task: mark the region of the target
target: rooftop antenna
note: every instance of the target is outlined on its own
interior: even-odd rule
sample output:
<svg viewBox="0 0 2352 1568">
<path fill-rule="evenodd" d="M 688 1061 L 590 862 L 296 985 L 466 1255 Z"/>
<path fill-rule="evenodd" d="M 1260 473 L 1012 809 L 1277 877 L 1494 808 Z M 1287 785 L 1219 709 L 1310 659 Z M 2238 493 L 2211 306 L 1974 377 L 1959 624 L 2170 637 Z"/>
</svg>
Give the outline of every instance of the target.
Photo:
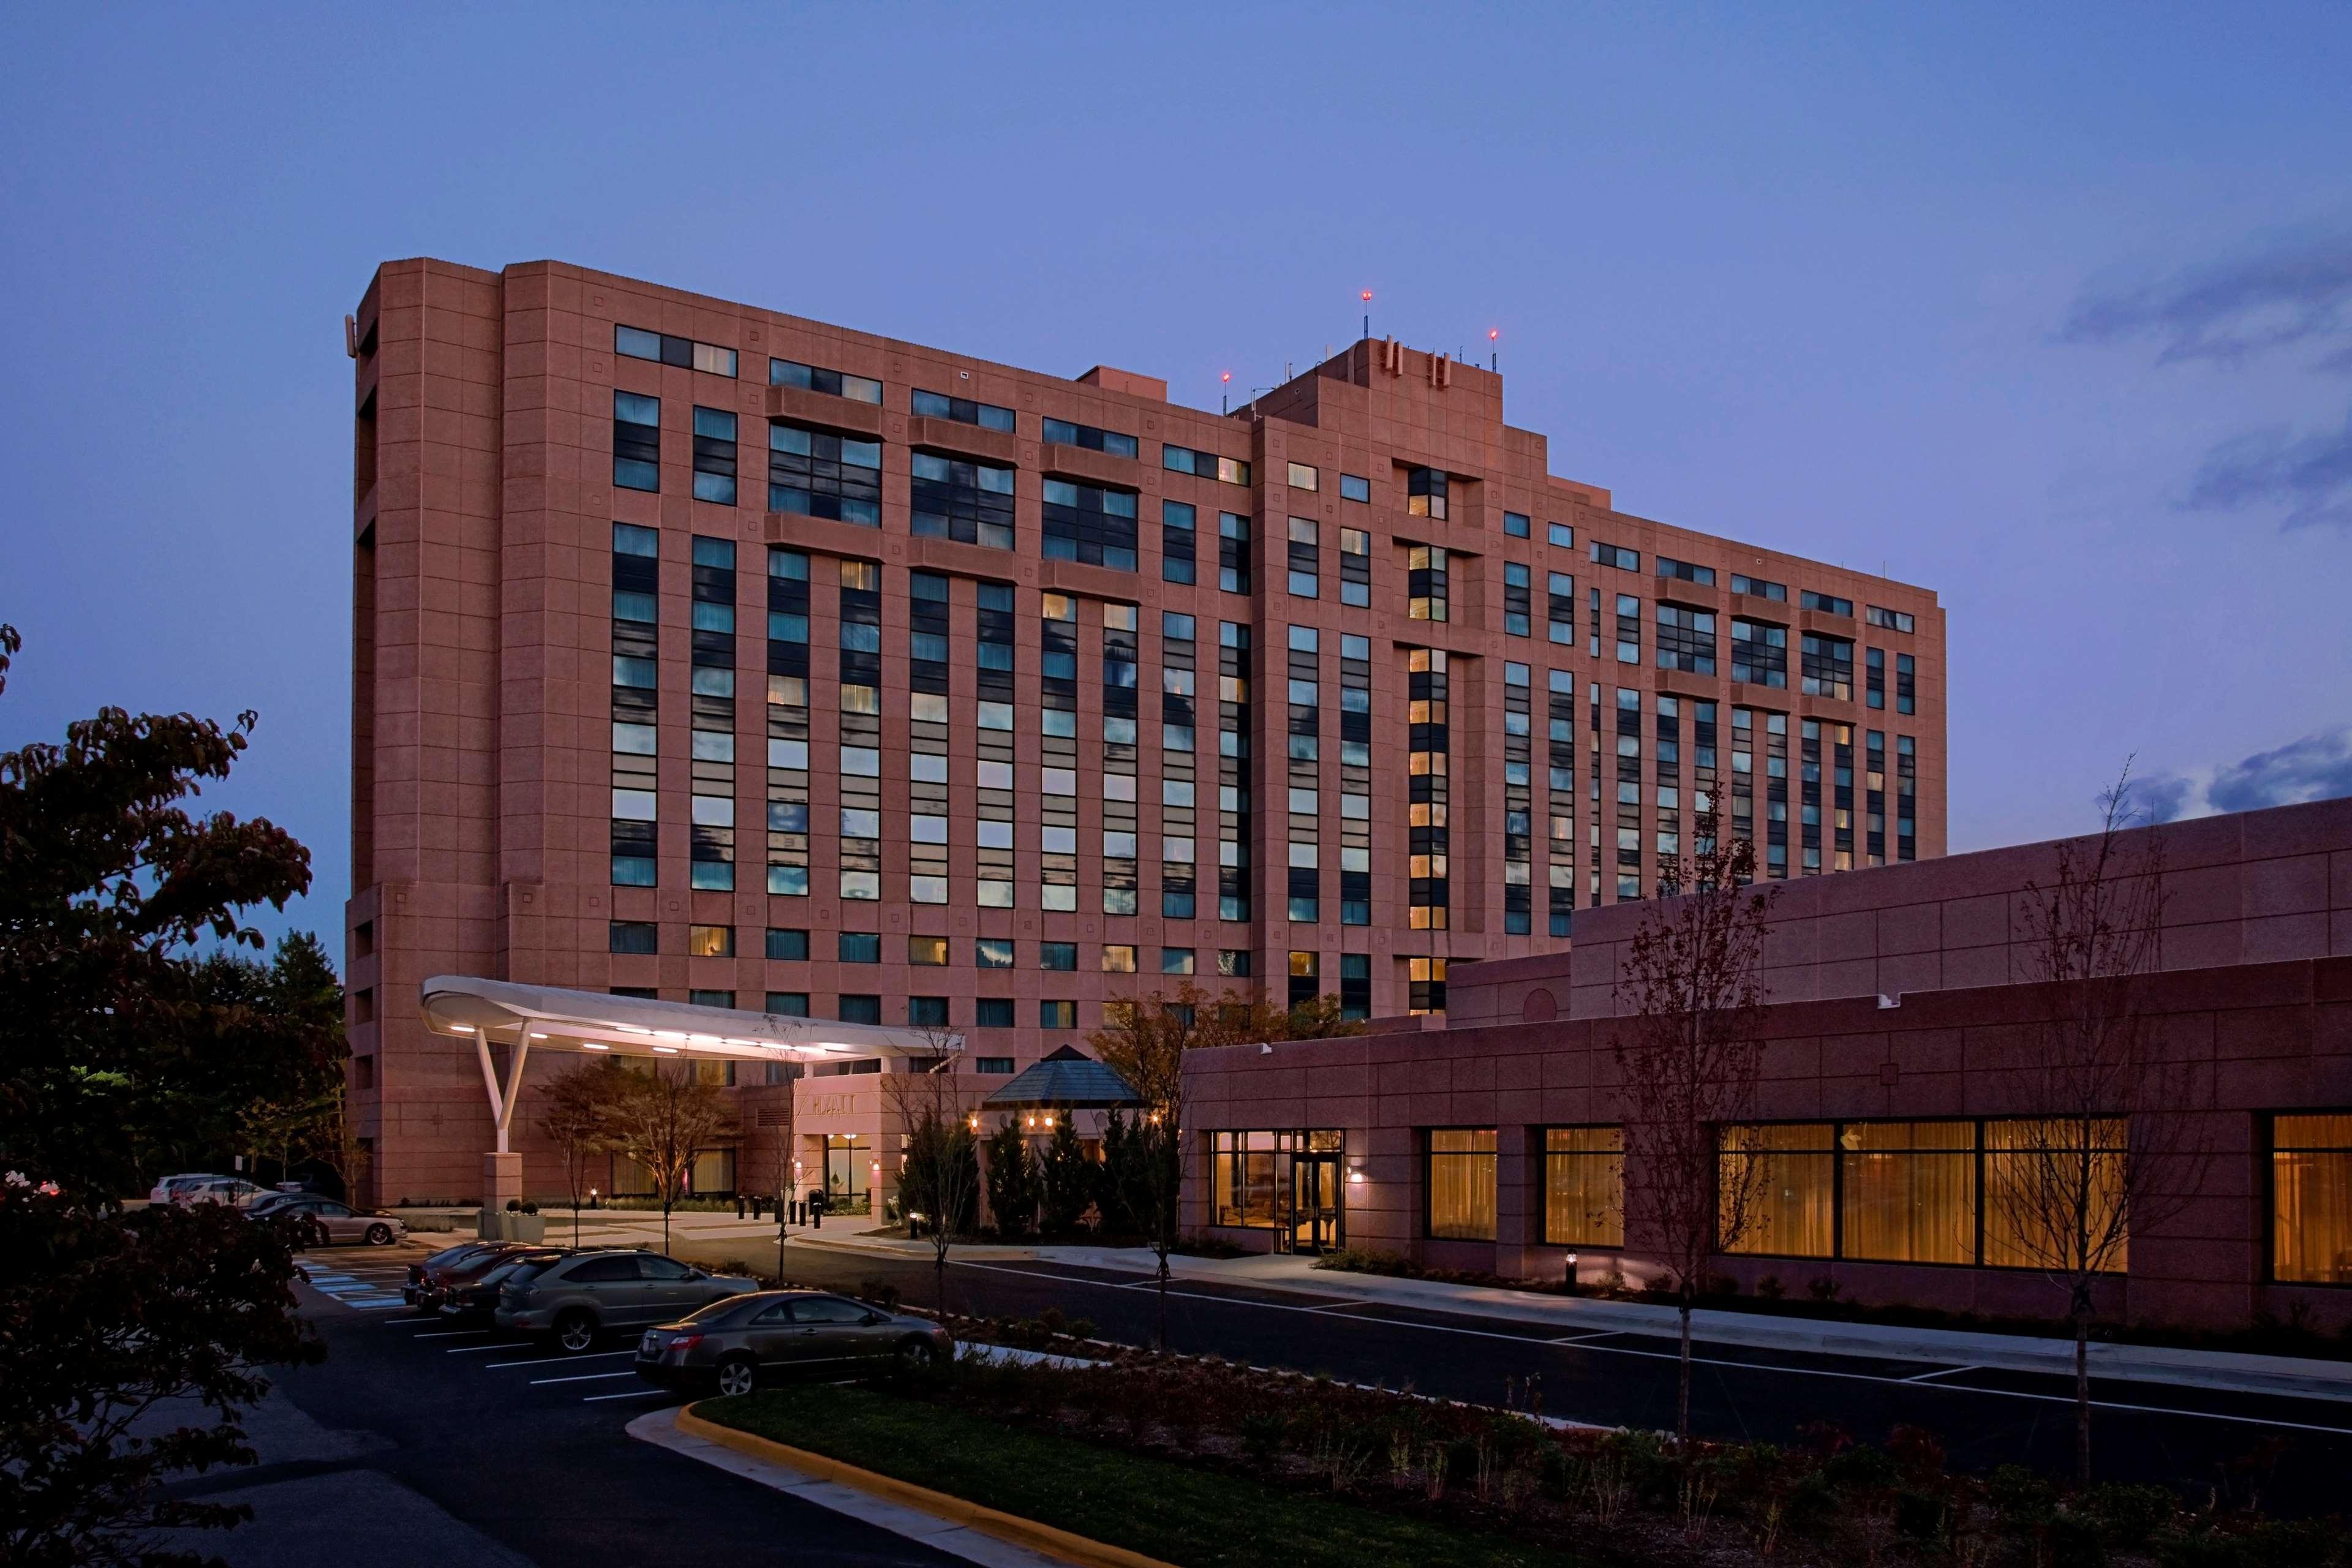
<svg viewBox="0 0 2352 1568">
<path fill-rule="evenodd" d="M 1221 413 L 1230 415 L 1230 405 L 1229 387 L 1232 378 L 1232 372 L 1226 371 L 1221 374 L 1221 383 L 1223 389 L 1221 393 Z"/>
<path fill-rule="evenodd" d="M 1366 308 L 1363 319 L 1363 336 L 1367 341 L 1370 337 L 1369 314 L 1369 305 L 1373 297 L 1373 291 L 1369 289 L 1360 290 L 1360 300 Z"/>
<path fill-rule="evenodd" d="M 1498 371 L 1498 351 L 1493 346 L 1498 342 L 1499 329 L 1490 328 L 1488 335 L 1490 345 L 1490 371 Z"/>
</svg>

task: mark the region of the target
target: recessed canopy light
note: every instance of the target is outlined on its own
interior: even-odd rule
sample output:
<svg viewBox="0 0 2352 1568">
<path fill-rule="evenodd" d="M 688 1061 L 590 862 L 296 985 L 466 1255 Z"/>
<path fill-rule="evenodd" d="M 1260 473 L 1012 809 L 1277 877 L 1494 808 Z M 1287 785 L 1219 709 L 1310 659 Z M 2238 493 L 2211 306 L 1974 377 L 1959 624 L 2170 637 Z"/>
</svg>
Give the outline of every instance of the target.
<svg viewBox="0 0 2352 1568">
<path fill-rule="evenodd" d="M 678 1054 L 678 1047 L 656 1045 L 653 1048 L 656 1054 L 666 1054 L 674 1055 Z"/>
<path fill-rule="evenodd" d="M 609 1051 L 612 1047 L 606 1044 L 595 1042 L 583 1042 L 583 1049 L 589 1051 Z"/>
</svg>

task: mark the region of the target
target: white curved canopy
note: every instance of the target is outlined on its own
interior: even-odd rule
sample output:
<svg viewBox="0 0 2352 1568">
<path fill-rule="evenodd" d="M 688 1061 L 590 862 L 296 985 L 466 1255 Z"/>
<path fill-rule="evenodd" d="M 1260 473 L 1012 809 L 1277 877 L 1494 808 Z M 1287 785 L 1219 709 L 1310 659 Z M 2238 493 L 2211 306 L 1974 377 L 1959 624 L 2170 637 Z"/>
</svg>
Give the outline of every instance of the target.
<svg viewBox="0 0 2352 1568">
<path fill-rule="evenodd" d="M 425 980 L 421 988 L 422 1018 L 431 1032 L 488 1044 L 522 1043 L 530 1048 L 771 1061 L 813 1061 L 934 1056 L 962 1049 L 962 1036 L 736 1010 L 445 974 Z"/>
</svg>

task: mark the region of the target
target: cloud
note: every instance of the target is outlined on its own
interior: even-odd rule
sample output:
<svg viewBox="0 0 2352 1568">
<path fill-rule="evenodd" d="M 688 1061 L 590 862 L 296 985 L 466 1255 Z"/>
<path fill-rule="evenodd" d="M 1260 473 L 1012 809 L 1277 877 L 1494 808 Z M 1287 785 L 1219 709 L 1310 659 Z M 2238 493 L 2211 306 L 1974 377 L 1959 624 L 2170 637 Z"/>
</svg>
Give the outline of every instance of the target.
<svg viewBox="0 0 2352 1568">
<path fill-rule="evenodd" d="M 2318 732 L 2220 767 L 2179 773 L 2152 775 L 2135 785 L 2136 803 L 2159 822 L 2352 795 L 2352 725 Z"/>
<path fill-rule="evenodd" d="M 2192 509 L 2234 510 L 2255 505 L 2282 504 L 2290 508 L 2281 525 L 2285 530 L 2322 527 L 2352 531 L 2352 414 L 2342 430 L 2299 437 L 2279 429 L 2249 433 L 2225 441 L 2210 451 L 2191 482 L 2186 504 Z"/>
<path fill-rule="evenodd" d="M 2326 351 L 2313 368 L 2352 374 L 2352 229 L 2333 232 L 2300 234 L 2231 259 L 2210 264 L 2150 285 L 2086 289 L 2072 306 L 2058 335 L 2062 342 L 2097 345 L 2153 338 L 2160 343 L 2158 363 L 2201 360 L 2235 363 L 2304 344 Z"/>
</svg>

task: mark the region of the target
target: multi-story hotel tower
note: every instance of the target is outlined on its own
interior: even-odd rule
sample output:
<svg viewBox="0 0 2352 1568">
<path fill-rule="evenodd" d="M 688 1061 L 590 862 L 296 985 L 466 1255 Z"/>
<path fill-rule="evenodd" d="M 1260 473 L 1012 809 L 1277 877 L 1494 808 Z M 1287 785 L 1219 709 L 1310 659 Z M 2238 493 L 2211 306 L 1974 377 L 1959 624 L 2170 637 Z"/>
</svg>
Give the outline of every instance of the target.
<svg viewBox="0 0 2352 1568">
<path fill-rule="evenodd" d="M 1171 404 L 1164 381 L 1101 366 L 1069 380 L 552 262 L 482 269 L 413 259 L 383 265 L 356 310 L 352 893 L 348 913 L 353 1075 L 381 1202 L 480 1196 L 491 1120 L 472 1047 L 420 1024 L 419 983 L 444 973 L 961 1033 L 970 1072 L 1006 1075 L 1095 1027 L 1104 999 L 1182 984 L 1336 997 L 1358 1016 L 1443 1010 L 1449 966 L 1561 946 L 1579 910 L 1643 897 L 1708 795 L 1776 878 L 1939 856 L 1945 849 L 1944 614 L 1929 591 L 1619 512 L 1603 488 L 1551 475 L 1546 437 L 1506 425 L 1498 374 L 1391 341 L 1364 340 L 1229 416 Z M 859 1179 L 882 1128 L 855 1074 L 788 1080 L 770 1068 L 746 1107 L 797 1094 L 796 1134 Z M 712 1159 L 698 1185 L 735 1185 L 730 1161 Z"/>
</svg>

